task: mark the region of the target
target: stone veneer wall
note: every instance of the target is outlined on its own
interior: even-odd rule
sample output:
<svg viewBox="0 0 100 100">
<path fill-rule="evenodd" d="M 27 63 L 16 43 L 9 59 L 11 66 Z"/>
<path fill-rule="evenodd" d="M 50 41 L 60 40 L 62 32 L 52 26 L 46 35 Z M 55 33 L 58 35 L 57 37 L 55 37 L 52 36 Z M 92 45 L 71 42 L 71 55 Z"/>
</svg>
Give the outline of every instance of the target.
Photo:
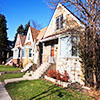
<svg viewBox="0 0 100 100">
<path fill-rule="evenodd" d="M 43 44 L 43 62 L 49 62 L 50 53 L 51 51 L 50 52 L 51 45 L 45 46 Z M 58 50 L 58 44 L 55 44 L 54 47 L 54 56 L 55 64 L 57 62 L 57 58 Z"/>
<path fill-rule="evenodd" d="M 47 62 L 49 62 L 49 58 L 50 50 L 50 45 L 48 46 L 44 46 L 43 44 L 43 59 L 42 63 Z"/>
<path fill-rule="evenodd" d="M 67 71 L 69 76 L 69 80 L 73 82 L 78 82 L 83 85 L 84 85 L 84 81 L 83 83 L 84 79 L 84 78 L 81 67 L 81 62 L 80 64 L 79 59 L 75 58 L 71 58 L 65 59 L 58 58 L 57 63 L 56 69 L 60 71 L 58 72 L 64 73 L 64 69 L 65 70 Z"/>
</svg>

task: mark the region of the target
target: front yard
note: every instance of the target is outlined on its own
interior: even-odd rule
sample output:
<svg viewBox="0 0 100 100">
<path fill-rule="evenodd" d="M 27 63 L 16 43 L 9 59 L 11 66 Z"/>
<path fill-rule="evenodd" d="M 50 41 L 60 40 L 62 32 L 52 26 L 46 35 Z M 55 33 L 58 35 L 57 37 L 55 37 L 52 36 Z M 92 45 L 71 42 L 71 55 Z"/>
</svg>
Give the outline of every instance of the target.
<svg viewBox="0 0 100 100">
<path fill-rule="evenodd" d="M 70 89 L 65 89 L 61 87 L 59 87 L 55 85 L 51 84 L 51 83 L 44 80 L 35 80 L 31 81 L 22 81 L 18 82 L 10 83 L 5 86 L 8 92 L 12 98 L 14 100 L 95 100 L 93 99 L 88 96 L 86 96 L 80 93 Z"/>
<path fill-rule="evenodd" d="M 12 66 L 0 65 L 0 72 L 9 71 L 19 71 L 20 69 L 21 68 L 17 68 Z"/>
<path fill-rule="evenodd" d="M 0 72 L 6 72 L 6 73 L 2 74 L 2 75 L 0 75 L 0 82 L 3 82 L 5 79 L 19 78 L 22 77 L 25 74 L 20 72 L 21 69 L 20 68 L 12 67 L 12 66 L 5 66 L 5 65 L 0 65 Z M 11 73 L 9 73 L 10 71 Z M 18 72 L 17 72 L 18 71 Z M 8 72 L 8 73 L 7 72 Z"/>
</svg>

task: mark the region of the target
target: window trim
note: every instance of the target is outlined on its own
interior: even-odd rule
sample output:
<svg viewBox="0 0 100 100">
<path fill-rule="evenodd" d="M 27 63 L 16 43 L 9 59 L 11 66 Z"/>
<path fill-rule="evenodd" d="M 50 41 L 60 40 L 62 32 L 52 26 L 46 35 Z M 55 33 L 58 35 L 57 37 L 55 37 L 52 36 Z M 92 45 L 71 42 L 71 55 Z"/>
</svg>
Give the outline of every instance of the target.
<svg viewBox="0 0 100 100">
<path fill-rule="evenodd" d="M 62 36 L 58 38 L 58 58 L 65 59 L 71 59 L 69 58 L 78 59 L 79 57 L 79 55 L 75 56 L 74 55 L 73 57 L 71 53 L 71 55 L 72 56 L 62 57 L 60 54 L 62 53 L 60 53 L 61 51 L 61 46 L 60 48 L 61 44 L 61 38 L 66 37 L 68 36 Z M 69 37 L 71 37 L 70 35 Z M 70 52 L 72 53 L 72 51 Z M 71 46 L 71 48 L 72 48 L 72 47 Z"/>
<path fill-rule="evenodd" d="M 56 17 L 56 21 L 55 22 L 56 25 L 55 26 L 56 26 L 56 30 L 59 30 L 61 29 L 64 28 L 64 23 L 63 23 L 63 20 L 64 20 L 64 15 L 62 14 L 60 16 Z M 62 18 L 62 22 L 61 22 L 61 18 Z M 57 24 L 58 24 L 58 28 L 57 28 Z M 58 22 L 57 22 L 58 19 Z M 62 23 L 62 24 L 61 24 Z"/>
<path fill-rule="evenodd" d="M 22 58 L 26 58 L 26 48 L 23 48 L 22 51 Z M 23 57 L 23 51 L 24 49 L 24 53 L 25 53 Z"/>
<path fill-rule="evenodd" d="M 28 54 L 29 59 L 32 59 L 33 57 L 33 51 L 32 53 L 33 49 L 31 48 L 29 48 L 29 51 L 31 49 L 31 56 L 32 54 L 31 58 Z"/>
</svg>

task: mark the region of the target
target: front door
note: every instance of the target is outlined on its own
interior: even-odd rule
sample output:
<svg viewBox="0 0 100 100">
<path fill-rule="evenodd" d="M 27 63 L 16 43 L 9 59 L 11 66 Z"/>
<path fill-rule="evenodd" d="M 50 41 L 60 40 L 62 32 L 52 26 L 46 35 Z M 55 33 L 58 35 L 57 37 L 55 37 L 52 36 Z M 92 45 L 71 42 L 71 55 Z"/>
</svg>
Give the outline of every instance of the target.
<svg viewBox="0 0 100 100">
<path fill-rule="evenodd" d="M 50 63 L 54 63 L 54 45 L 51 45 L 50 53 L 50 57 L 49 61 Z"/>
</svg>

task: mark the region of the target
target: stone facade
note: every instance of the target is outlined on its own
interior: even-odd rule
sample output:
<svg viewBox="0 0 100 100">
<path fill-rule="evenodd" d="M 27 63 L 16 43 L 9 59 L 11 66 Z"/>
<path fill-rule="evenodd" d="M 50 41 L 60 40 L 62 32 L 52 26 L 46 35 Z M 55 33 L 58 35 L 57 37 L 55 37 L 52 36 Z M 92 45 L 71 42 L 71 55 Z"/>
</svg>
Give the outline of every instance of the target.
<svg viewBox="0 0 100 100">
<path fill-rule="evenodd" d="M 80 64 L 79 58 L 65 58 L 67 59 L 58 58 L 57 63 L 57 68 L 56 66 L 57 70 L 59 70 L 60 73 L 64 73 L 65 69 L 66 70 L 69 76 L 69 80 L 73 82 L 77 82 L 76 81 L 82 84 L 83 86 L 84 84 L 84 79 L 81 67 L 81 62 Z"/>
<path fill-rule="evenodd" d="M 54 47 L 54 61 L 55 65 L 57 61 L 58 49 L 58 39 L 56 40 L 51 41 L 44 43 L 43 44 L 43 59 L 42 63 L 46 62 L 50 62 L 51 64 L 50 60 L 51 54 L 51 46 L 53 43 Z"/>
<path fill-rule="evenodd" d="M 61 35 L 65 30 L 67 31 L 65 32 L 69 32 L 73 34 L 73 33 L 77 34 L 75 33 L 80 33 L 74 30 L 78 30 L 76 29 L 80 30 L 82 29 L 81 25 L 79 21 L 70 11 L 60 4 L 57 7 L 55 12 L 50 23 L 46 32 L 44 36 L 44 39 L 48 39 L 47 38 L 49 39 L 47 40 L 43 43 L 43 63 L 45 62 L 49 62 L 50 56 L 51 45 L 54 43 L 50 41 L 52 40 L 48 40 L 51 39 L 53 40 L 51 41 L 53 41 L 55 40 L 51 38 L 55 36 L 57 36 L 58 40 L 56 41 L 59 41 L 59 39 Z M 56 66 L 56 70 L 59 70 L 60 73 L 64 73 L 64 69 L 65 70 L 67 71 L 69 76 L 69 80 L 73 82 L 77 82 L 76 81 L 84 85 L 84 78 L 81 67 L 81 63 L 79 62 L 79 58 L 77 57 L 73 57 L 73 56 L 69 58 L 68 57 L 60 58 L 58 52 L 59 54 L 59 47 L 60 49 L 59 42 L 55 43 L 57 44 L 54 44 L 54 58 Z M 64 27 L 60 29 L 56 30 L 56 18 L 62 15 L 63 13 L 64 24 L 63 22 Z M 68 35 L 68 36 L 71 35 L 66 33 L 66 37 Z M 58 36 L 59 32 L 61 34 Z M 48 42 L 48 45 L 45 44 Z M 74 33 L 71 32 L 74 31 L 72 32 Z"/>
</svg>

